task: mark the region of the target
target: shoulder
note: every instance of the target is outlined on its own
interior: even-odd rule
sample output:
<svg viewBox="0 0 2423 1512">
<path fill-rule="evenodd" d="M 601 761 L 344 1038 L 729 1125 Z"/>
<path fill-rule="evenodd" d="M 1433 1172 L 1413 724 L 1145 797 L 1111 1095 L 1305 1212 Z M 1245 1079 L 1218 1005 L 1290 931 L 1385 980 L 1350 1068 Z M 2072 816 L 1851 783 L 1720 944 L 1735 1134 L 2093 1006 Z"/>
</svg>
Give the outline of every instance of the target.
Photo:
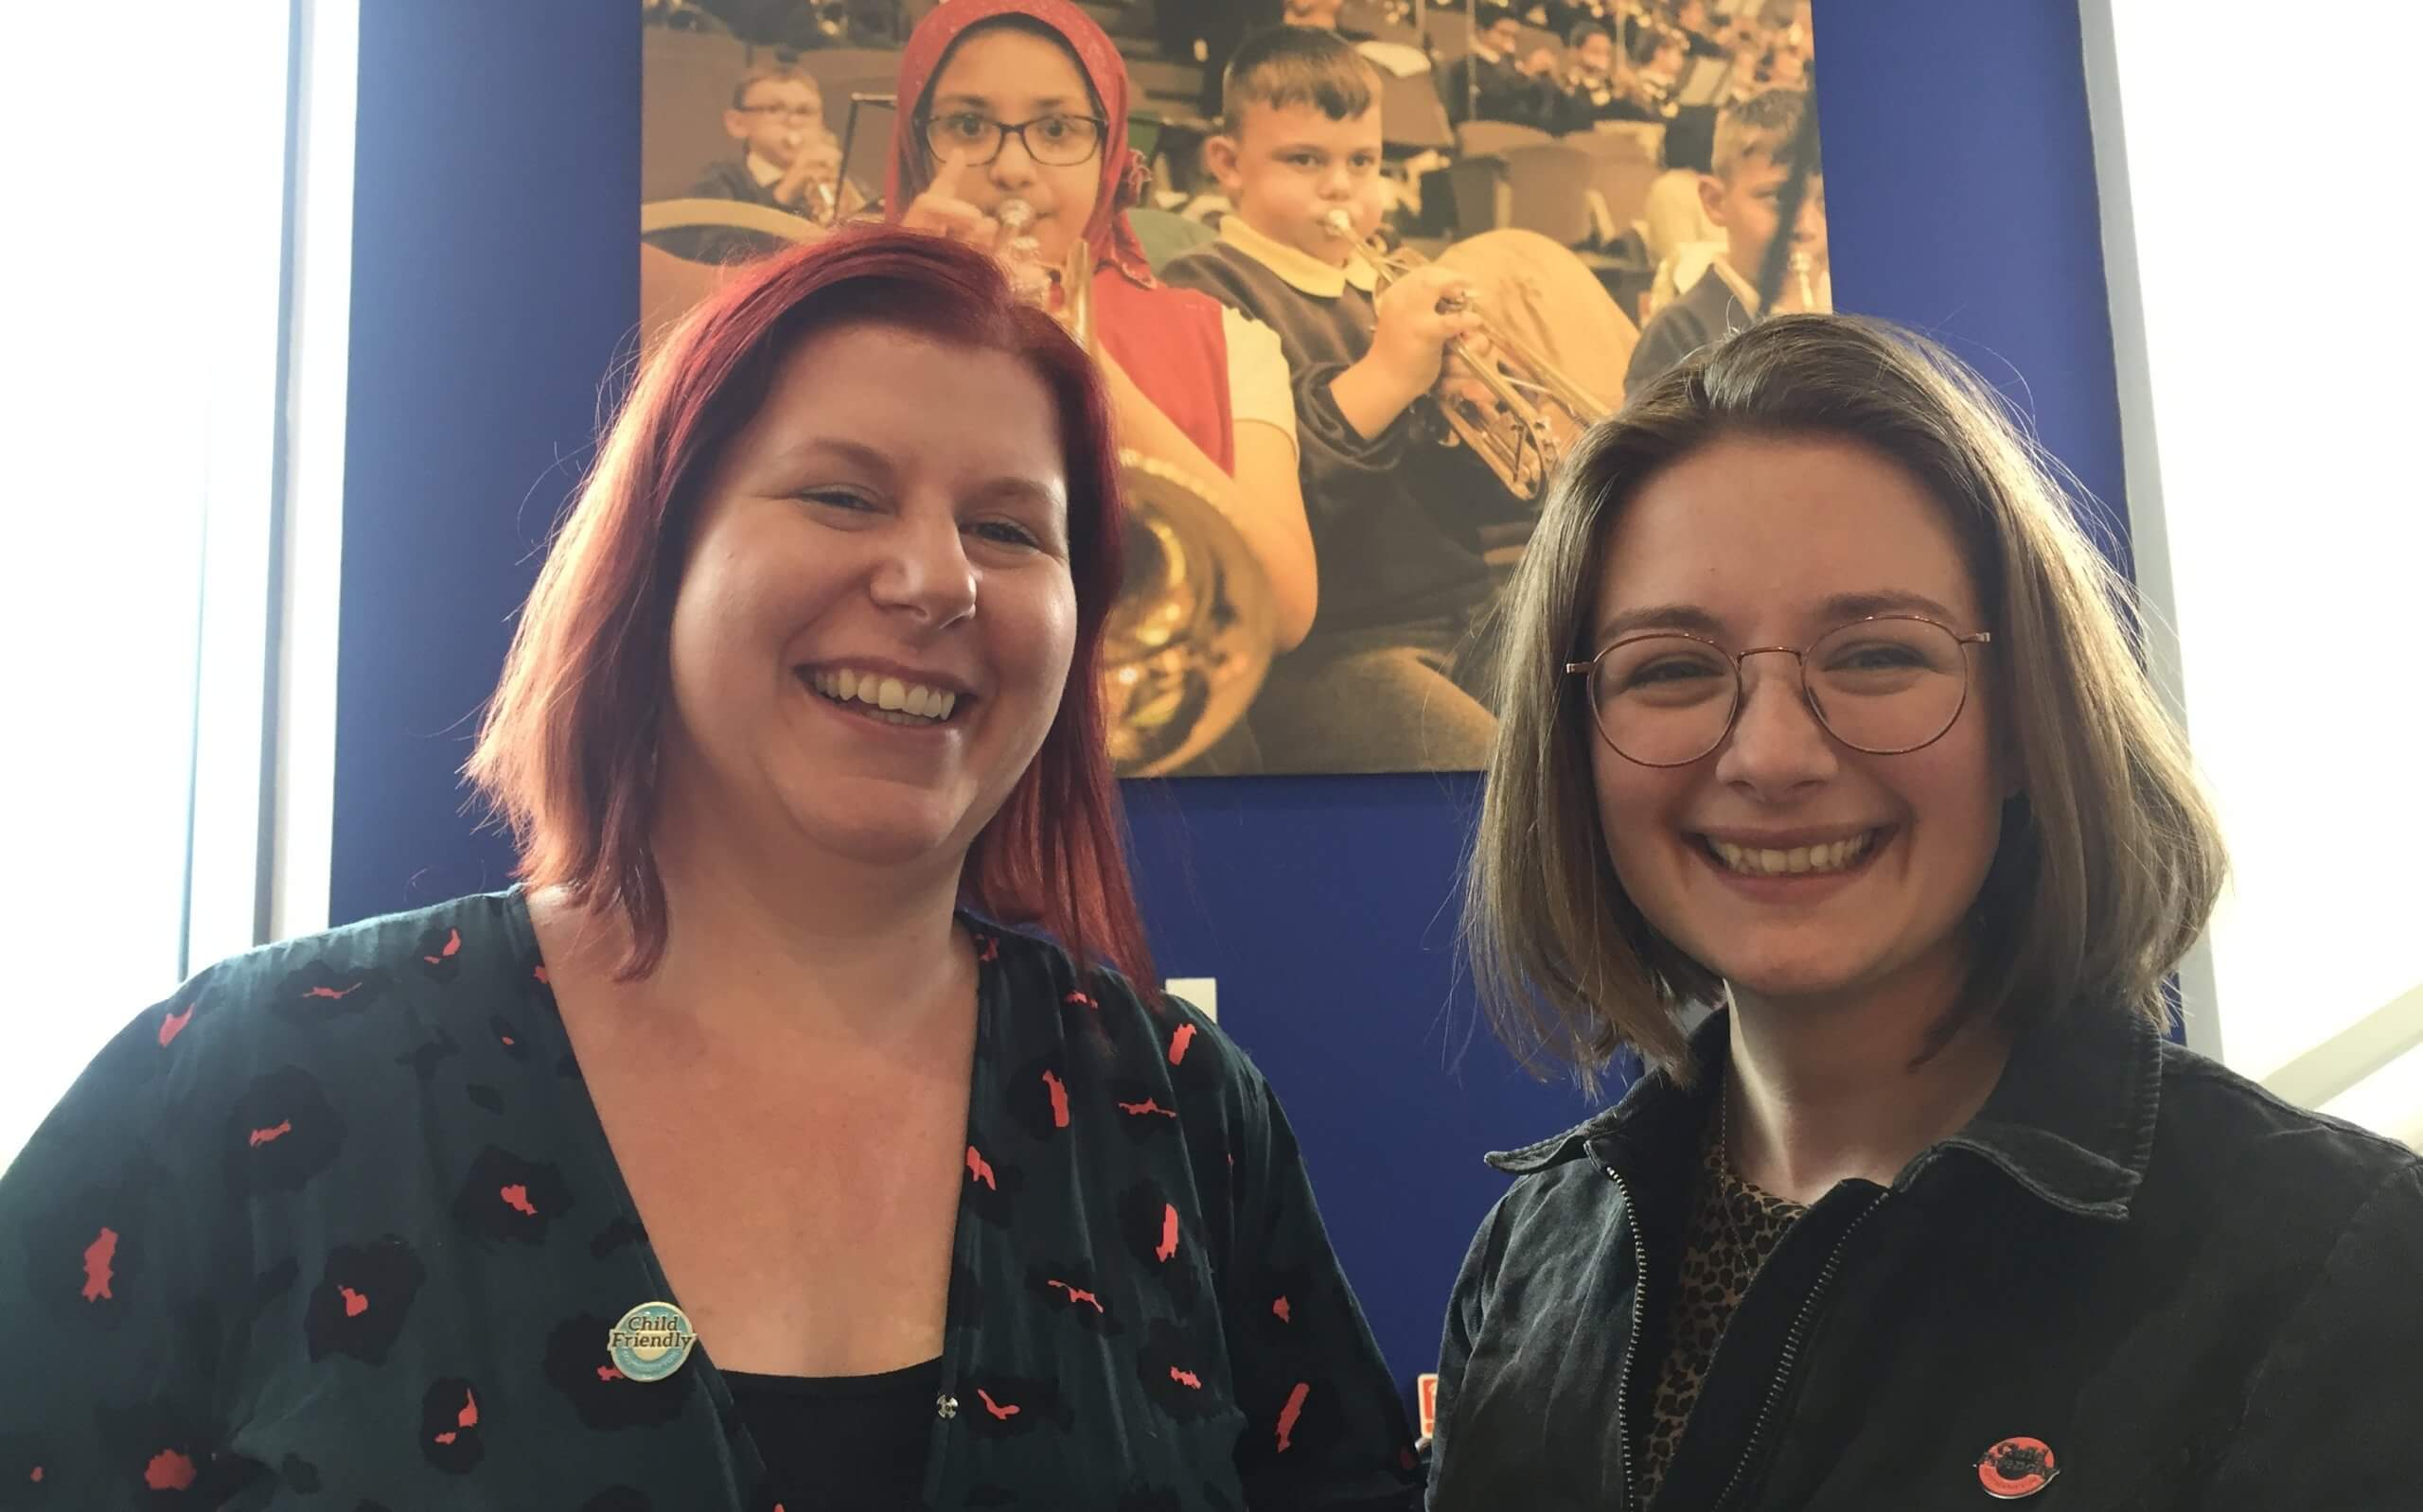
<svg viewBox="0 0 2423 1512">
<path fill-rule="evenodd" d="M 262 946 L 208 967 L 129 1022 L 97 1056 L 62 1105 L 62 1114 L 120 1118 L 133 1107 L 154 1118 L 207 1116 L 216 1103 L 257 1099 L 263 1106 L 348 1101 L 347 1089 L 409 1059 L 416 1039 L 447 1039 L 453 1018 L 511 1011 L 514 998 L 545 994 L 545 975 L 513 893 L 469 896 Z"/>
<path fill-rule="evenodd" d="M 1106 1106 L 1111 1119 L 1135 1134 L 1166 1125 L 1192 1144 L 1229 1146 L 1252 1136 L 1266 1121 L 1269 1093 L 1262 1073 L 1209 1015 L 1183 999 L 1164 993 L 1149 998 L 1120 974 L 1106 969 L 1080 969 L 1060 944 L 1034 934 L 980 923 L 979 954 L 990 951 L 1003 974 L 1006 1007 L 1012 1101 L 1017 1102 L 1030 1070 L 1038 1078 L 1046 1062 L 1072 1099 Z"/>
<path fill-rule="evenodd" d="M 1169 283 L 1184 288 L 1212 290 L 1241 290 L 1251 286 L 1257 264 L 1225 241 L 1212 240 L 1192 248 L 1168 261 L 1160 274 Z"/>
<path fill-rule="evenodd" d="M 701 197 L 755 199 L 757 187 L 754 178 L 749 173 L 743 162 L 724 158 L 709 166 L 693 185 L 692 194 Z"/>
<path fill-rule="evenodd" d="M 2423 1153 L 2347 1121 L 2291 1105 L 2258 1083 L 2194 1051 L 2166 1042 L 2161 1048 L 2161 1085 L 2153 1174 L 2167 1167 L 2273 1213 L 2298 1209 L 2316 1224 L 2349 1217 L 2377 1196 L 2423 1184 Z"/>
<path fill-rule="evenodd" d="M 1284 362 L 1282 339 L 1276 330 L 1255 315 L 1225 303 L 1222 307 L 1223 330 L 1232 355 L 1240 355 L 1256 360 Z"/>
<path fill-rule="evenodd" d="M 1141 282 L 1105 261 L 1099 269 L 1093 284 L 1097 304 L 1118 306 L 1130 319 L 1141 313 L 1162 321 L 1189 321 L 1216 329 L 1222 303 L 1200 290 L 1182 286 L 1158 274 L 1151 283 Z"/>
</svg>

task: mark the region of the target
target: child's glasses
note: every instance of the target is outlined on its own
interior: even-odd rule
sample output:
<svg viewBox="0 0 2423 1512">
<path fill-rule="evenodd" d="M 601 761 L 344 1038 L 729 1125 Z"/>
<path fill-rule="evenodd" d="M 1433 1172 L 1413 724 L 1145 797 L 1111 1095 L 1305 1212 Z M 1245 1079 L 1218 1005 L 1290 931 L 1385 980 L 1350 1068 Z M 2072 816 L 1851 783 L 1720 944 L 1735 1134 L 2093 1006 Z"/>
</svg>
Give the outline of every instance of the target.
<svg viewBox="0 0 2423 1512">
<path fill-rule="evenodd" d="M 1015 133 L 1030 157 L 1038 164 L 1055 167 L 1076 166 L 1091 159 L 1099 149 L 1105 123 L 1098 118 L 1074 114 L 1052 114 L 1018 123 L 998 121 L 974 113 L 964 112 L 930 117 L 924 122 L 924 136 L 929 149 L 938 161 L 956 157 L 975 167 L 992 164 L 1009 136 Z"/>
</svg>

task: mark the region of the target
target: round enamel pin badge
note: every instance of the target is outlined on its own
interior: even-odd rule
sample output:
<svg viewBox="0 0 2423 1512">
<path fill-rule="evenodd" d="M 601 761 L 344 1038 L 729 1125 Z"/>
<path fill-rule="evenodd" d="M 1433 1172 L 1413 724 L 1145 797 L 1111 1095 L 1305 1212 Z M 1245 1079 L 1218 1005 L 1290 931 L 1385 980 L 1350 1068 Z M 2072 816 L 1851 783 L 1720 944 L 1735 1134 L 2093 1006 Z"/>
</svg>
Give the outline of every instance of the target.
<svg viewBox="0 0 2423 1512">
<path fill-rule="evenodd" d="M 2021 1436 L 2003 1439 L 1988 1450 L 1976 1464 L 1976 1472 L 1985 1490 L 1996 1499 L 2014 1500 L 2031 1496 L 2048 1486 L 2060 1472 L 2051 1448 L 2040 1439 Z"/>
<path fill-rule="evenodd" d="M 630 1309 L 610 1333 L 607 1346 L 614 1368 L 630 1380 L 648 1382 L 663 1380 L 680 1369 L 696 1342 L 696 1333 L 683 1311 L 668 1301 L 648 1301 Z"/>
</svg>

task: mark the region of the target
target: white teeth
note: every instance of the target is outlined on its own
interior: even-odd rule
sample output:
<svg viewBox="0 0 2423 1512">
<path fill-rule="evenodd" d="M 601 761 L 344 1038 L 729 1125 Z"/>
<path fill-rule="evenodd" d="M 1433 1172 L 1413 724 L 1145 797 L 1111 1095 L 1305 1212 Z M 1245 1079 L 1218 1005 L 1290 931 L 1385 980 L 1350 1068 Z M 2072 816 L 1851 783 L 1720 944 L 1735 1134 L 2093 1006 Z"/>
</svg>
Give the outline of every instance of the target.
<svg viewBox="0 0 2423 1512">
<path fill-rule="evenodd" d="M 1767 876 L 1840 871 L 1863 857 L 1872 842 L 1874 831 L 1848 839 L 1793 849 L 1747 848 L 1709 836 L 1707 846 L 1726 869 L 1747 875 Z"/>
<path fill-rule="evenodd" d="M 866 712 L 890 716 L 886 722 L 908 724 L 930 723 L 947 719 L 956 706 L 958 694 L 946 690 L 903 681 L 899 678 L 844 670 L 818 672 L 809 678 L 814 691 L 834 701 L 870 706 Z"/>
</svg>

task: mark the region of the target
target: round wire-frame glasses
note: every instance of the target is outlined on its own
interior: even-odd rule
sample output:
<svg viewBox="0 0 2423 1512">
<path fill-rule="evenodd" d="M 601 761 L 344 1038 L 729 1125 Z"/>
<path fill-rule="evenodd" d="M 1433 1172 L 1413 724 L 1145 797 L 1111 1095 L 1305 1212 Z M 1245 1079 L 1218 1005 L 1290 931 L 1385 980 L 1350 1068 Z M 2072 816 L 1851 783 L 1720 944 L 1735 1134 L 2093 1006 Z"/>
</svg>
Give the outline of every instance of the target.
<svg viewBox="0 0 2423 1512">
<path fill-rule="evenodd" d="M 1779 654 L 1794 657 L 1803 703 L 1831 738 L 1866 754 L 1905 754 L 1933 745 L 1952 729 L 1968 704 L 1972 680 L 1965 647 L 1991 643 L 1989 630 L 1963 634 L 1925 615 L 1893 614 L 1863 617 L 1835 627 L 1804 647 L 1761 646 L 1732 653 L 1705 637 L 1678 630 L 1649 630 L 1619 637 L 1588 660 L 1563 662 L 1565 676 L 1584 677 L 1594 726 L 1612 750 L 1642 766 L 1668 768 L 1690 765 L 1719 748 L 1730 734 L 1745 702 L 1742 666 L 1752 655 Z M 1611 677 L 1624 680 L 1611 691 L 1604 685 Z"/>
</svg>

